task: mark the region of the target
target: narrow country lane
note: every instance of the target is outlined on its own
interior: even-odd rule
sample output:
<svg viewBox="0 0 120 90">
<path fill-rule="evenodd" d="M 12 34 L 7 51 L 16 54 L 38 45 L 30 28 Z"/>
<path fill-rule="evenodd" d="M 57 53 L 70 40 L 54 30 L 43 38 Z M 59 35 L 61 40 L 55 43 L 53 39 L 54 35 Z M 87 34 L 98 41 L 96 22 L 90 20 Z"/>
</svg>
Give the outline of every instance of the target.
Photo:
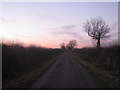
<svg viewBox="0 0 120 90">
<path fill-rule="evenodd" d="M 43 74 L 43 76 L 41 76 L 39 80 L 31 87 L 33 88 L 100 88 L 100 86 L 93 76 L 83 67 L 81 66 L 79 62 L 74 59 L 71 55 L 69 51 L 66 51 L 62 57 L 57 60 L 57 61 L 48 71 Z"/>
</svg>

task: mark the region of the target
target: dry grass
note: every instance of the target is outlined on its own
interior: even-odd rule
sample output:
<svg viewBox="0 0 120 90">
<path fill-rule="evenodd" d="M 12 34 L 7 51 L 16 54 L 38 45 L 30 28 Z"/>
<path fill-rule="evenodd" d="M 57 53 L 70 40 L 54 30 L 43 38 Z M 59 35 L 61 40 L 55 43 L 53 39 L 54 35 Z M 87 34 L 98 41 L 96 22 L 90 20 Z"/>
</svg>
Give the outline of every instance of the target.
<svg viewBox="0 0 120 90">
<path fill-rule="evenodd" d="M 3 77 L 2 75 L 3 82 L 2 80 L 3 86 L 3 88 L 14 87 L 22 87 L 26 85 L 24 84 L 28 84 L 33 80 L 43 73 L 54 61 L 55 60 L 51 60 L 62 53 L 63 51 L 59 50 L 61 49 L 48 49 L 46 48 L 33 46 L 29 47 L 24 47 L 20 45 L 16 44 L 12 45 L 8 45 L 4 44 L 2 46 L 2 73 Z"/>
<path fill-rule="evenodd" d="M 13 80 L 8 81 L 8 83 L 6 83 L 5 88 L 30 88 L 30 87 L 36 80 L 40 78 L 40 76 L 44 74 L 44 72 L 48 70 L 56 61 L 56 60 L 63 54 L 59 55 L 52 59 L 48 62 L 41 66 L 34 69 L 33 71 L 23 74 L 21 77 L 13 79 Z"/>
<path fill-rule="evenodd" d="M 95 76 L 98 81 L 104 86 L 102 87 L 109 88 L 119 88 L 120 86 L 120 78 L 118 74 L 115 74 L 115 73 L 104 69 L 100 67 L 96 67 L 95 63 L 89 62 L 85 60 L 84 60 L 83 56 L 82 59 L 77 53 L 73 52 L 72 53 L 72 54 L 76 60 L 78 60 L 80 63 L 81 64 L 94 76 Z"/>
</svg>

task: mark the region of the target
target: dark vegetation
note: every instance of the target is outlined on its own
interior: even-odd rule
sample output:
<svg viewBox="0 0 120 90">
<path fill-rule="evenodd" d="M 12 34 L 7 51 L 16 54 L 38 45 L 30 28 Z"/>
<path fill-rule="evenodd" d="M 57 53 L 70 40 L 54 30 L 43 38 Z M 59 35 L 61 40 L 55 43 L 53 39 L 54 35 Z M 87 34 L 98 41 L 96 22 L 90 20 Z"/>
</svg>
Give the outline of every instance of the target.
<svg viewBox="0 0 120 90">
<path fill-rule="evenodd" d="M 24 47 L 20 45 L 16 44 L 10 45 L 2 44 L 2 75 L 3 81 L 3 85 L 4 87 L 5 83 L 8 83 L 8 81 L 15 78 L 20 76 L 25 73 L 30 72 L 36 68 L 39 67 L 48 62 L 53 58 L 56 56 L 60 55 L 63 52 L 59 49 L 48 49 L 40 47 L 32 46 L 28 47 Z"/>
<path fill-rule="evenodd" d="M 118 45 L 114 45 L 114 46 L 107 47 L 95 48 L 85 48 L 74 50 L 75 55 L 77 55 L 80 59 L 81 60 L 84 62 L 88 62 L 86 63 L 89 64 L 90 67 L 87 68 L 93 67 L 93 69 L 96 68 L 98 68 L 97 70 L 95 69 L 95 74 L 97 71 L 97 74 L 98 72 L 97 77 L 101 77 L 99 78 L 100 80 L 102 76 L 102 79 L 106 82 L 103 82 L 107 84 L 106 85 L 108 84 L 108 87 L 119 87 L 120 85 L 120 60 L 117 58 L 119 57 L 118 52 L 120 48 L 120 44 L 118 47 Z M 103 71 L 107 71 L 107 73 L 104 73 L 100 75 L 101 71 L 102 73 Z M 112 86 L 110 85 L 115 84 Z M 111 73 L 111 77 L 110 75 Z M 107 79 L 109 80 L 106 80 Z"/>
<path fill-rule="evenodd" d="M 118 46 L 111 46 L 113 47 L 108 47 L 102 48 L 98 49 L 100 48 L 84 48 L 77 51 L 80 53 L 78 53 L 80 57 L 84 58 L 84 60 L 90 62 L 91 63 L 95 63 L 96 67 L 100 67 L 110 71 L 112 71 L 116 73 L 119 73 L 120 75 L 120 60 L 118 58 Z M 119 47 L 120 49 L 120 46 Z"/>
<path fill-rule="evenodd" d="M 77 41 L 75 40 L 70 40 L 65 46 L 65 43 L 60 44 L 62 50 L 67 50 L 65 49 L 71 50 L 77 48 Z"/>
</svg>

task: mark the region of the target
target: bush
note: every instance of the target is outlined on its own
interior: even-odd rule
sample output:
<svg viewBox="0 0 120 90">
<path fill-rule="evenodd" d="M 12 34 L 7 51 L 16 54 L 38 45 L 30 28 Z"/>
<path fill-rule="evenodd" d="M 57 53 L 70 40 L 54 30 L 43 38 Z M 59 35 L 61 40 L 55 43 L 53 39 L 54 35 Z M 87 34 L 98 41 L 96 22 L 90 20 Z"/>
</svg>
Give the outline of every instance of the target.
<svg viewBox="0 0 120 90">
<path fill-rule="evenodd" d="M 115 46 L 117 45 L 108 47 L 96 48 L 85 48 L 79 49 L 75 51 L 78 56 L 91 63 L 94 63 L 95 66 L 100 67 L 104 69 L 109 70 L 113 72 L 118 73 L 120 74 L 120 60 L 118 58 L 119 54 L 118 56 L 118 50 L 120 47 L 120 46 Z"/>
<path fill-rule="evenodd" d="M 22 46 L 17 44 L 11 45 L 2 44 L 2 70 L 3 82 L 6 79 L 10 79 L 15 78 L 15 77 L 27 72 L 31 71 L 32 70 L 38 66 L 40 66 L 47 62 L 52 58 L 55 56 L 60 54 L 62 52 L 58 49 L 48 49 L 40 47 L 30 46 L 31 47 L 26 47 L 26 48 Z"/>
</svg>

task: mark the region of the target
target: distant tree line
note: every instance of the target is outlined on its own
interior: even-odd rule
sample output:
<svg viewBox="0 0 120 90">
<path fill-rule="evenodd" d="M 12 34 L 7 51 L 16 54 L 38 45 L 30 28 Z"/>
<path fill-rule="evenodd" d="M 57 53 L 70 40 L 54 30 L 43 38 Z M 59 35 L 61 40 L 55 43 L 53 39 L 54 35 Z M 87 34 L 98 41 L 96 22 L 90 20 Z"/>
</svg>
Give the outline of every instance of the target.
<svg viewBox="0 0 120 90">
<path fill-rule="evenodd" d="M 70 40 L 65 46 L 65 43 L 63 43 L 60 45 L 62 50 L 67 50 L 65 49 L 71 50 L 77 48 L 77 41 L 75 40 Z"/>
</svg>

